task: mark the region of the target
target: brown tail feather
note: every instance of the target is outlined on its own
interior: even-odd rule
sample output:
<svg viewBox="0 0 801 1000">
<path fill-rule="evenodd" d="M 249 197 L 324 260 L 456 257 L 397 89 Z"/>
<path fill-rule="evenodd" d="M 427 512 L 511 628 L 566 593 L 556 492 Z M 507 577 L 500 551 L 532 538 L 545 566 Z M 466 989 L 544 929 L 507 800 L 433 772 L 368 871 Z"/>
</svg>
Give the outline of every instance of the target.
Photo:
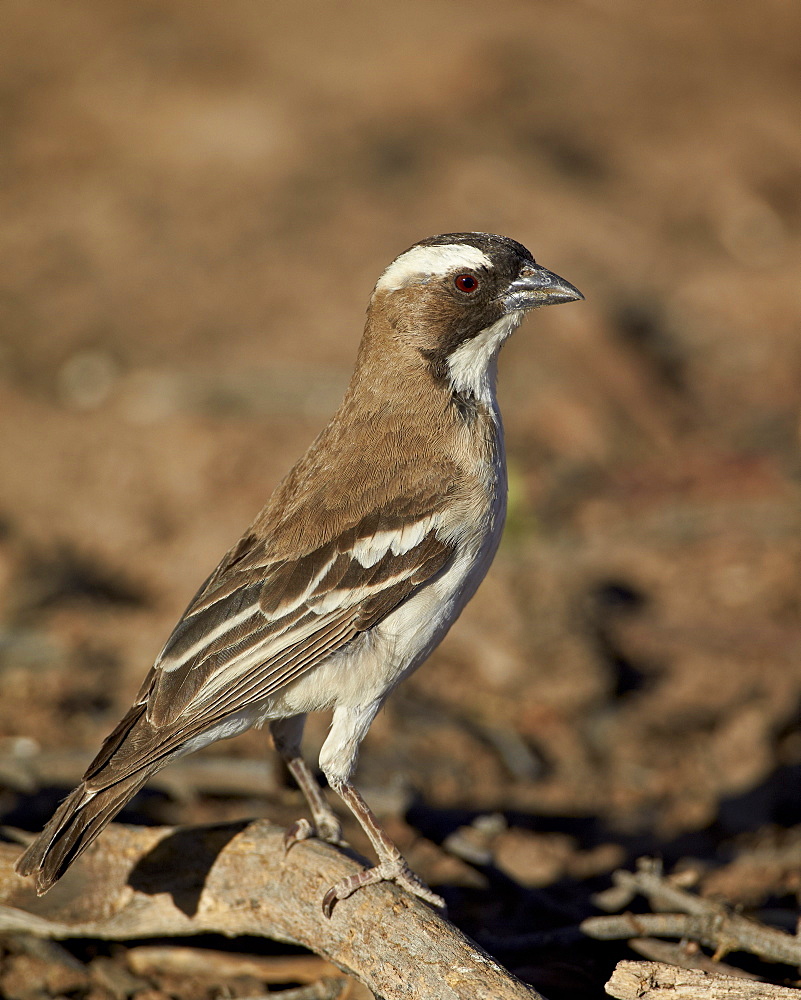
<svg viewBox="0 0 801 1000">
<path fill-rule="evenodd" d="M 16 871 L 23 876 L 35 875 L 38 895 L 46 892 L 90 845 L 128 800 L 132 798 L 150 776 L 162 767 L 175 752 L 175 733 L 159 730 L 146 719 L 145 704 L 136 703 L 106 740 L 84 775 L 83 781 L 63 802 L 37 838 L 32 842 L 16 864 Z"/>
<path fill-rule="evenodd" d="M 156 768 L 149 768 L 128 777 L 93 794 L 82 783 L 64 801 L 40 834 L 17 861 L 15 868 L 19 874 L 24 876 L 36 874 L 36 893 L 42 895 L 61 877 L 80 854 L 84 852 L 116 814 L 139 789 Z"/>
</svg>

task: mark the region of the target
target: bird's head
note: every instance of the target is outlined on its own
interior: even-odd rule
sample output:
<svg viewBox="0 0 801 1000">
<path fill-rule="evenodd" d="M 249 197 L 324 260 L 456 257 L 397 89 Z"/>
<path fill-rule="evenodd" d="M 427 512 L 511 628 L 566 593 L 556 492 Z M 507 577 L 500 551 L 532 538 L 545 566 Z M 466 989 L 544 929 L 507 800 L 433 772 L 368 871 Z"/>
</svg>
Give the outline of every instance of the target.
<svg viewBox="0 0 801 1000">
<path fill-rule="evenodd" d="M 527 310 L 584 298 L 572 284 L 536 263 L 528 249 L 510 238 L 482 233 L 441 234 L 421 241 L 397 257 L 384 271 L 375 286 L 370 308 L 371 324 L 381 328 L 404 346 L 422 354 L 438 378 L 446 378 L 458 389 L 472 388 L 472 382 L 482 379 L 504 340 L 517 328 Z"/>
</svg>

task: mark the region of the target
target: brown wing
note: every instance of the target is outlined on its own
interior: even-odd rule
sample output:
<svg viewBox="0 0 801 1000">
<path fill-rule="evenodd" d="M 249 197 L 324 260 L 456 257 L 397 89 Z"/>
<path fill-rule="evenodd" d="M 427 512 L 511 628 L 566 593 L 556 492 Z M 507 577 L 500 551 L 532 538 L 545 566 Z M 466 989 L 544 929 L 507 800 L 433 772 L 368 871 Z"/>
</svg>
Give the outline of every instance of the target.
<svg viewBox="0 0 801 1000">
<path fill-rule="evenodd" d="M 413 525 L 376 529 L 375 518 L 351 528 L 325 545 L 294 560 L 267 561 L 265 544 L 242 542 L 201 589 L 174 630 L 146 680 L 135 705 L 105 743 L 85 778 L 103 783 L 102 768 L 114 756 L 113 781 L 174 753 L 182 744 L 224 718 L 270 696 L 380 622 L 403 601 L 447 567 L 453 555 L 453 544 L 437 536 L 438 515 L 429 513 Z M 141 738 L 127 739 L 134 723 Z"/>
</svg>

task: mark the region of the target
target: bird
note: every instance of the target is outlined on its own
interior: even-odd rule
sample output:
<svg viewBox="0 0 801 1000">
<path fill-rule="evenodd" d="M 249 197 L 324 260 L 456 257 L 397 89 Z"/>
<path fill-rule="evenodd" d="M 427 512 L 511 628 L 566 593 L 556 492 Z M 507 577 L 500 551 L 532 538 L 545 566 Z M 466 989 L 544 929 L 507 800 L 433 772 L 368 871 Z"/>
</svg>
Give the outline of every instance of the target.
<svg viewBox="0 0 801 1000">
<path fill-rule="evenodd" d="M 583 299 L 575 286 L 540 265 L 522 244 L 503 236 L 468 231 L 424 238 L 403 252 L 384 270 L 373 289 L 353 376 L 333 417 L 279 485 L 257 517 L 196 593 L 148 673 L 130 709 L 104 742 L 83 777 L 15 864 L 20 876 L 34 876 L 38 895 L 49 890 L 151 776 L 175 758 L 267 723 L 274 745 L 306 799 L 313 820 L 300 819 L 285 832 L 284 849 L 313 836 L 342 845 L 342 826 L 300 749 L 307 713 L 331 710 L 331 725 L 319 756 L 319 770 L 361 825 L 377 856 L 377 863 L 335 883 L 323 896 L 322 909 L 329 918 L 336 903 L 368 885 L 390 880 L 435 907 L 444 902 L 413 871 L 352 782 L 361 742 L 390 692 L 431 654 L 475 592 L 496 553 L 505 519 L 507 483 L 503 428 L 495 391 L 498 351 L 531 309 Z"/>
</svg>

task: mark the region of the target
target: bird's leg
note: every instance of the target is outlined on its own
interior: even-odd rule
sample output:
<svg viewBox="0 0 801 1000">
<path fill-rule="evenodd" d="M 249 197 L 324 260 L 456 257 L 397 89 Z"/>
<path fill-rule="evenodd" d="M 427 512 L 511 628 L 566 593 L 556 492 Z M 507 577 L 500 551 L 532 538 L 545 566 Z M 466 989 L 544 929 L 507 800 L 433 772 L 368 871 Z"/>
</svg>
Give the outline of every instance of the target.
<svg viewBox="0 0 801 1000">
<path fill-rule="evenodd" d="M 409 892 L 439 908 L 445 908 L 445 901 L 433 892 L 411 869 L 400 851 L 381 826 L 374 814 L 355 787 L 348 781 L 332 781 L 332 786 L 350 808 L 370 840 L 378 856 L 378 864 L 346 878 L 332 886 L 324 896 L 322 907 L 326 916 L 330 917 L 337 900 L 345 899 L 364 886 L 383 881 L 394 881 Z"/>
<path fill-rule="evenodd" d="M 382 697 L 365 705 L 357 706 L 340 705 L 334 709 L 331 728 L 320 754 L 320 764 L 331 788 L 336 791 L 348 806 L 364 830 L 378 856 L 378 865 L 341 880 L 330 888 L 324 897 L 322 905 L 325 915 L 329 917 L 337 900 L 345 899 L 364 886 L 383 881 L 394 881 L 411 893 L 442 909 L 445 902 L 417 877 L 352 783 L 351 776 L 355 768 L 360 744 L 383 701 Z"/>
<path fill-rule="evenodd" d="M 315 837 L 335 845 L 342 846 L 346 844 L 343 838 L 341 825 L 335 813 L 327 801 L 317 780 L 299 751 L 305 719 L 304 715 L 271 721 L 270 728 L 274 744 L 305 798 L 312 814 L 313 824 L 303 817 L 289 827 L 284 836 L 284 849 L 288 850 L 299 841 Z"/>
<path fill-rule="evenodd" d="M 338 846 L 347 846 L 338 817 L 328 803 L 312 771 L 301 756 L 283 759 L 306 799 L 313 817 L 313 824 L 304 818 L 299 819 L 288 828 L 284 836 L 284 847 L 287 851 L 297 842 L 314 837 Z"/>
</svg>

